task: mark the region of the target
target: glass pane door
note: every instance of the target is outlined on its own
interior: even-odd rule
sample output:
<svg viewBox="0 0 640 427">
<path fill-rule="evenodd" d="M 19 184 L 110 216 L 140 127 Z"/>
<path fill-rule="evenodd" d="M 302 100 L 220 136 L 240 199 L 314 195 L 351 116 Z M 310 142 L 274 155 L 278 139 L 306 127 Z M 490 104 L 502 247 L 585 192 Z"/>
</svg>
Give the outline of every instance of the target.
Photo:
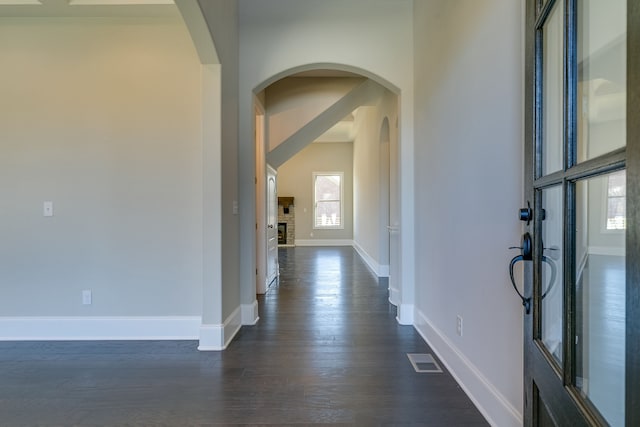
<svg viewBox="0 0 640 427">
<path fill-rule="evenodd" d="M 531 315 L 524 314 L 525 336 L 525 425 L 593 425 L 640 426 L 640 331 L 640 147 L 640 1 L 618 0 L 527 0 L 527 87 L 525 135 L 525 202 L 530 201 L 533 221 L 524 228 L 532 237 L 532 275 L 525 274 L 525 294 L 532 296 Z"/>
</svg>

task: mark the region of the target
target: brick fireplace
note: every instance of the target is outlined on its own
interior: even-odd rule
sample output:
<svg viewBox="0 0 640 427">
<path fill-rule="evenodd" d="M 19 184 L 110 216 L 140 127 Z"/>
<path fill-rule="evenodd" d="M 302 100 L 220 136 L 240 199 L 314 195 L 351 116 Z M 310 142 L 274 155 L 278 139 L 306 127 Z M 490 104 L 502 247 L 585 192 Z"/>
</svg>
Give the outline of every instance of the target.
<svg viewBox="0 0 640 427">
<path fill-rule="evenodd" d="M 278 197 L 278 246 L 295 246 L 295 214 L 294 197 Z"/>
</svg>

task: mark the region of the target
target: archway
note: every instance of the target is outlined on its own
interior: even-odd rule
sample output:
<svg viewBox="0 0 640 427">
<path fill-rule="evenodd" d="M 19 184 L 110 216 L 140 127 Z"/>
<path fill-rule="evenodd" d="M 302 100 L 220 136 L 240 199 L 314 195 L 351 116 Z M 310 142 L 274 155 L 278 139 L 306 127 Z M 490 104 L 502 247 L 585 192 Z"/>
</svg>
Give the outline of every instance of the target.
<svg viewBox="0 0 640 427">
<path fill-rule="evenodd" d="M 381 78 L 363 70 L 337 64 L 312 64 L 291 69 L 278 74 L 255 87 L 253 112 L 264 111 L 265 139 L 257 138 L 264 131 L 256 128 L 253 133 L 256 137 L 255 144 L 256 191 L 255 198 L 258 229 L 254 241 L 257 249 L 256 264 L 259 276 L 264 269 L 261 248 L 265 244 L 264 233 L 259 226 L 265 223 L 260 212 L 264 212 L 264 177 L 262 172 L 266 163 L 270 143 L 268 133 L 273 131 L 270 115 L 269 97 L 266 92 L 290 78 L 330 79 L 335 78 L 350 78 L 358 80 L 355 86 L 364 81 L 381 89 L 379 98 L 363 106 L 359 104 L 354 114 L 354 125 L 360 126 L 361 136 L 357 138 L 358 148 L 354 148 L 354 173 L 353 182 L 357 189 L 355 198 L 353 235 L 348 239 L 340 239 L 339 244 L 353 245 L 377 276 L 384 277 L 389 275 L 390 268 L 389 245 L 389 227 L 392 223 L 390 217 L 391 212 L 390 199 L 399 200 L 400 196 L 398 177 L 390 178 L 390 172 L 397 173 L 398 168 L 390 165 L 391 159 L 397 159 L 399 154 L 390 151 L 399 149 L 397 127 L 390 126 L 390 121 L 397 124 L 399 107 L 399 90 L 393 85 Z M 346 93 L 327 103 L 333 105 L 344 101 L 350 90 L 345 90 Z M 317 239 L 309 239 L 305 236 L 304 240 L 316 240 L 310 244 L 325 244 L 336 243 Z M 357 223 L 360 218 L 365 222 L 371 222 L 360 227 Z M 259 287 L 253 289 L 252 293 L 261 293 Z M 260 123 L 254 115 L 251 123 Z M 365 149 L 369 152 L 366 156 L 360 156 Z M 299 85 L 295 92 L 298 96 L 301 90 Z M 389 298 L 392 302 L 397 303 L 397 298 Z M 399 296 L 399 291 L 395 290 L 394 295 Z M 256 282 L 260 287 L 261 277 Z M 372 163 L 365 166 L 365 160 Z M 364 141 L 368 142 L 368 146 L 363 146 Z M 371 176 L 371 171 L 375 171 L 375 175 Z M 397 257 L 394 262 L 401 262 Z M 301 210 L 306 208 L 297 205 Z M 391 188 L 392 182 L 396 187 Z"/>
</svg>

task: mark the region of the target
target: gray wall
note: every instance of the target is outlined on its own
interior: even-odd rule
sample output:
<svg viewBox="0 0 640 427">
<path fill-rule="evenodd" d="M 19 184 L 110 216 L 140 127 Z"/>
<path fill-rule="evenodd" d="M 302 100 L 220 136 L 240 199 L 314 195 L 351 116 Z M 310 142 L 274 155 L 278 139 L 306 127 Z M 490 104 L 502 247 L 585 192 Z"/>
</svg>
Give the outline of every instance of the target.
<svg viewBox="0 0 640 427">
<path fill-rule="evenodd" d="M 176 11 L 175 18 L 139 19 L 0 19 L 0 94 L 0 267 L 0 312 L 4 316 L 144 316 L 199 315 L 201 311 L 202 231 L 202 181 L 200 111 L 200 64 L 187 31 Z M 54 201 L 54 217 L 42 217 L 44 200 Z M 93 290 L 93 305 L 81 305 L 81 290 Z"/>
<path fill-rule="evenodd" d="M 521 425 L 522 401 L 522 308 L 509 283 L 506 265 L 514 254 L 507 249 L 520 241 L 521 226 L 515 213 L 522 204 L 523 126 L 523 17 L 522 2 L 510 0 L 454 1 L 441 0 L 428 2 L 414 1 L 415 127 L 416 288 L 416 326 L 442 356 L 494 426 Z M 456 318 L 459 314 L 463 319 L 463 335 L 456 334 Z"/>
</svg>

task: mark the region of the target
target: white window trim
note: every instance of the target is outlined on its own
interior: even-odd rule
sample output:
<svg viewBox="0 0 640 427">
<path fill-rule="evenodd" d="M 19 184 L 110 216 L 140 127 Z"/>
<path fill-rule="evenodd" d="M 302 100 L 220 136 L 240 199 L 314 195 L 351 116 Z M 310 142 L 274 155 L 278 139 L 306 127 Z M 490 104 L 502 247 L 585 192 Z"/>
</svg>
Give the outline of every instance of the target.
<svg viewBox="0 0 640 427">
<path fill-rule="evenodd" d="M 344 223 L 345 221 L 344 214 L 344 172 L 312 172 L 312 192 L 313 204 L 312 227 L 315 230 L 345 229 Z M 332 225 L 320 226 L 316 224 L 316 210 L 317 206 L 316 193 L 316 178 L 319 176 L 336 176 L 334 175 L 340 176 L 340 225 Z"/>
<path fill-rule="evenodd" d="M 626 226 L 622 229 L 611 229 L 607 228 L 608 218 L 608 206 L 609 196 L 608 192 L 609 174 L 605 175 L 604 174 L 603 194 L 603 198 L 604 202 L 602 208 L 603 209 L 602 218 L 600 225 L 600 229 L 602 234 L 621 234 L 626 232 Z M 620 170 L 612 172 L 613 173 L 620 172 Z"/>
</svg>

